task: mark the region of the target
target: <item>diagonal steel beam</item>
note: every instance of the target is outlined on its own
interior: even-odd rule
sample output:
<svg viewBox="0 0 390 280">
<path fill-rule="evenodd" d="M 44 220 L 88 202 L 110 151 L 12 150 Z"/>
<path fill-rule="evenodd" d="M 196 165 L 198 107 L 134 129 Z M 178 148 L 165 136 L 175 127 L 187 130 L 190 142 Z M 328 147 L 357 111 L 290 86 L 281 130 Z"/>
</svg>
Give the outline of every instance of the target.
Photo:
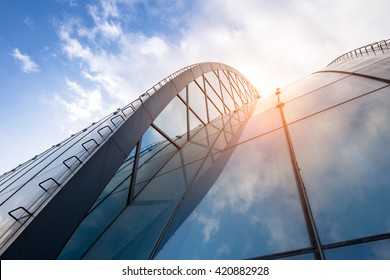
<svg viewBox="0 0 390 280">
<path fill-rule="evenodd" d="M 204 78 L 207 83 L 214 92 L 215 94 L 219 99 L 222 103 L 223 105 L 224 111 L 226 114 L 226 110 L 225 106 L 226 107 L 228 108 L 223 99 L 223 98 L 220 97 L 217 92 L 205 76 L 204 74 L 203 76 Z"/>
<path fill-rule="evenodd" d="M 227 89 L 226 86 L 221 79 L 219 74 L 218 69 L 217 71 L 213 71 L 214 73 L 217 77 L 220 83 L 220 87 L 222 85 L 225 90 L 231 98 L 234 104 L 235 109 L 239 107 L 239 106 L 234 97 L 234 94 Z"/>
<path fill-rule="evenodd" d="M 223 114 L 218 107 L 210 98 L 207 94 L 197 82 L 196 80 L 194 81 L 195 83 L 204 94 L 206 97 L 213 105 L 218 111 L 222 116 Z"/>
<path fill-rule="evenodd" d="M 241 100 L 241 104 L 244 104 L 244 102 L 239 92 L 234 86 L 232 82 L 231 83 L 230 78 L 228 74 L 224 72 L 226 71 L 222 70 L 223 75 L 224 74 L 228 81 L 233 95 L 234 95 L 234 91 L 240 99 Z"/>
<path fill-rule="evenodd" d="M 206 124 L 199 116 L 189 105 L 186 101 L 182 99 L 183 98 L 179 96 L 181 95 L 177 95 L 177 96 L 179 99 L 180 100 L 184 103 L 184 105 L 188 106 L 189 111 L 191 111 L 200 122 L 205 126 Z"/>
<path fill-rule="evenodd" d="M 177 148 L 180 149 L 181 147 L 171 138 L 162 130 L 157 126 L 153 123 L 151 123 L 151 127 L 152 127 L 156 130 L 165 138 L 172 144 Z"/>
</svg>

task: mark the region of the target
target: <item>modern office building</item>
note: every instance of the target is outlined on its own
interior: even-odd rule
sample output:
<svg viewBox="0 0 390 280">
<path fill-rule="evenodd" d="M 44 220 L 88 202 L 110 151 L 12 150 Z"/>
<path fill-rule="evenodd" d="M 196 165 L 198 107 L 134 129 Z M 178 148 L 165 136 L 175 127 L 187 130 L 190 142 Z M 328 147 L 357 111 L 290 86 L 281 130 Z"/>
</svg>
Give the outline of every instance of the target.
<svg viewBox="0 0 390 280">
<path fill-rule="evenodd" d="M 0 177 L 0 251 L 2 259 L 390 259 L 390 40 L 384 40 L 346 53 L 332 62 L 324 69 L 276 91 L 275 95 L 263 98 L 246 78 L 230 66 L 217 63 L 200 63 L 182 69 L 161 81 L 136 100 Z"/>
</svg>

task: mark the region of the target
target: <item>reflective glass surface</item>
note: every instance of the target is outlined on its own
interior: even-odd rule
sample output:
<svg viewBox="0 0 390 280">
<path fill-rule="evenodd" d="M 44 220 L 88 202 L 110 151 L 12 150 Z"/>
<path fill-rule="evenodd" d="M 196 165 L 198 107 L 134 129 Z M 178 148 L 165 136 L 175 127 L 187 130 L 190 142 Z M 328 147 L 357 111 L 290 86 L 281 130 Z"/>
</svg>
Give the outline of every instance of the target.
<svg viewBox="0 0 390 280">
<path fill-rule="evenodd" d="M 326 68 L 328 69 L 346 71 L 352 72 L 359 71 L 364 68 L 369 67 L 382 60 L 389 56 L 389 52 L 388 52 L 384 54 L 377 53 L 380 55 L 368 55 L 364 54 L 364 57 L 360 57 L 352 59 L 345 60 L 341 62 L 330 66 Z"/>
<path fill-rule="evenodd" d="M 283 163 L 290 162 L 288 150 L 283 129 L 279 130 L 238 146 L 212 188 L 192 213 L 172 236 L 158 254 L 156 259 L 230 259 L 245 258 L 300 248 L 309 246 L 306 228 L 291 166 Z"/>
<path fill-rule="evenodd" d="M 348 100 L 359 96 L 366 93 L 388 85 L 388 84 L 365 78 L 355 76 L 351 76 L 342 80 L 312 92 L 309 94 L 301 97 L 290 102 L 285 103 L 284 110 L 287 122 L 289 123 L 331 107 Z M 285 94 L 282 92 L 281 97 Z"/>
<path fill-rule="evenodd" d="M 356 72 L 360 73 L 385 79 L 389 80 L 390 64 L 390 52 L 386 55 L 387 57 L 380 60 L 374 64 L 363 68 Z"/>
<path fill-rule="evenodd" d="M 388 232 L 390 228 L 390 174 L 389 169 L 390 147 L 390 128 L 387 123 L 390 118 L 390 89 L 386 89 L 367 95 L 296 123 L 289 126 L 290 132 L 298 163 L 306 188 L 322 243 L 324 244 L 371 235 Z"/>
<path fill-rule="evenodd" d="M 151 147 L 147 149 L 144 153 L 141 153 L 141 155 L 138 166 L 134 194 L 135 195 L 144 187 L 151 178 L 157 174 L 157 173 L 163 166 L 178 150 L 175 146 L 167 141 L 155 147 Z"/>
<path fill-rule="evenodd" d="M 244 118 L 240 111 L 222 118 L 216 119 L 210 126 L 204 127 L 197 132 L 197 139 L 186 142 L 181 150 L 177 150 L 170 144 L 152 146 L 141 153 L 140 162 L 137 173 L 137 185 L 143 184 L 143 188 L 136 192 L 134 199 L 131 203 L 127 204 L 127 195 L 122 203 L 111 207 L 115 208 L 121 205 L 121 211 L 116 213 L 115 219 L 111 221 L 110 227 L 104 228 L 104 232 L 100 231 L 99 238 L 92 244 L 84 245 L 80 247 L 90 247 L 81 257 L 91 259 L 111 258 L 116 259 L 143 259 L 148 258 L 168 222 L 182 196 L 198 174 L 208 154 L 215 153 L 211 156 L 215 161 L 218 157 L 213 150 L 223 149 L 232 138 L 232 134 L 237 134 L 238 130 L 227 132 L 229 137 L 224 137 L 224 132 L 216 128 L 221 122 L 227 124 L 229 117 L 233 122 L 237 122 L 236 118 Z M 105 209 L 99 205 L 101 211 L 111 212 L 111 209 Z M 114 199 L 117 193 L 113 193 L 109 199 Z M 100 216 L 105 214 L 95 210 Z M 113 242 L 117 245 L 112 246 Z M 144 180 L 140 178 L 149 178 Z"/>
<path fill-rule="evenodd" d="M 390 260 L 390 239 L 380 241 L 361 244 L 344 247 L 328 250 L 325 251 L 325 255 L 326 259 L 345 260 Z"/>
<path fill-rule="evenodd" d="M 164 109 L 160 114 L 153 122 L 158 128 L 164 128 L 164 132 L 172 139 L 175 139 L 176 136 L 184 134 L 187 130 L 186 125 L 186 107 L 179 98 L 175 97 Z M 166 125 L 168 122 L 170 125 Z"/>
<path fill-rule="evenodd" d="M 215 91 L 214 92 L 215 88 L 210 86 L 210 84 L 205 81 L 205 88 L 208 95 L 207 101 L 211 119 L 213 119 L 219 116 L 224 113 L 224 107 L 221 99 L 222 99 L 220 95 L 217 94 L 219 93 Z"/>
<path fill-rule="evenodd" d="M 133 165 L 134 155 L 134 150 L 118 170 L 102 192 L 99 197 L 91 208 L 88 213 L 74 233 L 58 257 L 60 259 L 80 259 L 110 224 L 127 205 L 127 201 Z"/>
<path fill-rule="evenodd" d="M 183 169 L 191 166 L 187 166 L 154 178 L 147 186 L 111 225 L 86 255 L 85 258 L 90 259 L 147 259 L 153 248 L 155 243 L 162 231 L 176 205 L 178 200 L 186 188 L 186 182 Z"/>
<path fill-rule="evenodd" d="M 266 111 L 276 108 L 277 103 L 278 103 L 277 97 L 275 94 L 270 96 L 265 97 L 261 97 L 257 102 L 256 106 L 253 113 L 253 116 L 255 116 Z"/>
<path fill-rule="evenodd" d="M 280 95 L 281 101 L 285 103 L 294 99 L 298 97 L 302 96 L 327 85 L 334 83 L 348 77 L 348 74 L 332 73 L 315 73 L 300 80 L 286 87 L 281 89 L 282 94 Z"/>
<path fill-rule="evenodd" d="M 199 118 L 201 118 L 203 122 L 207 123 L 207 114 L 205 100 L 206 99 L 205 95 L 197 85 L 194 82 L 188 85 L 188 103 L 191 108 L 191 109 L 195 111 Z M 202 81 L 198 84 L 202 87 Z"/>
<path fill-rule="evenodd" d="M 247 123 L 243 131 L 239 142 L 247 141 L 247 140 L 269 132 L 275 129 L 281 128 L 283 125 L 281 117 L 280 110 L 276 108 L 269 110 L 252 117 Z"/>
<path fill-rule="evenodd" d="M 292 256 L 290 257 L 280 258 L 280 260 L 315 260 L 315 256 L 311 253 L 309 254 L 305 254 Z"/>
</svg>

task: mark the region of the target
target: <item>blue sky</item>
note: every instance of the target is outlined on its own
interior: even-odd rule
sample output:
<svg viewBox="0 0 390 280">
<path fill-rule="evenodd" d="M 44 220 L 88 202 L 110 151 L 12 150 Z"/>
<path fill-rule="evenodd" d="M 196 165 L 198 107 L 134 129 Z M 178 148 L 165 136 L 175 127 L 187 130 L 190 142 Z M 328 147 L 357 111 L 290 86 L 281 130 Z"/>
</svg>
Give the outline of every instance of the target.
<svg viewBox="0 0 390 280">
<path fill-rule="evenodd" d="M 219 61 L 233 66 L 245 75 L 264 95 L 322 68 L 335 57 L 356 47 L 390 37 L 390 26 L 388 22 L 389 0 L 373 0 L 369 2 L 360 0 L 319 1 L 287 0 L 280 1 L 260 0 L 231 1 L 221 0 L 178 1 L 160 0 L 100 0 L 92 1 L 70 0 L 0 0 L 0 175 L 118 108 L 124 106 L 162 78 L 184 66 L 201 61 Z"/>
</svg>

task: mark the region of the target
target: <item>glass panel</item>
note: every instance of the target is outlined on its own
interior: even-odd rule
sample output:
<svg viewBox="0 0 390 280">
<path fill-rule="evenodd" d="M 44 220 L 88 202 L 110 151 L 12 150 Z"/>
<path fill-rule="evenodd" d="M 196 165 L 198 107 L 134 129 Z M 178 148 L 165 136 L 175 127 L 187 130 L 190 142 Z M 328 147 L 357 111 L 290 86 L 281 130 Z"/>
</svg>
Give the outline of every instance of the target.
<svg viewBox="0 0 390 280">
<path fill-rule="evenodd" d="M 230 111 L 231 111 L 235 110 L 238 106 L 238 100 L 236 100 L 236 95 L 235 97 L 232 93 L 232 89 L 228 80 L 226 76 L 226 72 L 225 72 L 221 70 L 217 71 L 218 74 L 221 82 L 220 86 L 221 86 L 225 102 L 230 109 Z"/>
<path fill-rule="evenodd" d="M 181 150 L 176 153 L 172 158 L 163 168 L 161 172 L 166 172 L 177 168 L 181 166 L 201 159 L 207 156 L 210 150 L 210 144 L 214 143 L 220 132 L 218 132 L 211 135 L 207 135 L 207 137 L 201 139 L 196 141 L 192 140 L 192 139 L 183 146 Z"/>
<path fill-rule="evenodd" d="M 191 139 L 191 141 L 195 142 L 208 136 L 216 133 L 223 129 L 226 123 L 228 123 L 231 117 L 231 115 L 225 115 L 211 121 L 206 127 L 202 127 Z"/>
<path fill-rule="evenodd" d="M 221 75 L 224 79 L 224 83 L 229 91 L 232 95 L 234 99 L 238 106 L 239 107 L 243 106 L 242 105 L 242 100 L 240 97 L 238 90 L 230 76 L 228 71 L 226 71 L 222 70 L 221 73 L 222 73 Z"/>
<path fill-rule="evenodd" d="M 184 89 L 180 91 L 178 95 L 185 101 L 187 101 L 186 98 L 187 100 L 186 95 L 186 88 L 184 88 Z"/>
<path fill-rule="evenodd" d="M 356 97 L 387 85 L 384 83 L 356 76 L 350 76 L 340 81 L 312 92 L 311 93 L 300 98 L 286 103 L 284 107 L 284 111 L 287 123 L 290 123 L 299 119 L 307 116 Z"/>
<path fill-rule="evenodd" d="M 225 125 L 229 121 L 230 117 L 229 115 L 225 115 L 221 116 L 218 116 L 220 117 L 216 118 L 210 122 L 210 126 L 213 127 L 209 129 L 214 129 L 219 131 L 223 129 Z"/>
<path fill-rule="evenodd" d="M 192 137 L 196 135 L 199 130 L 201 130 L 201 129 L 203 125 L 197 117 L 190 111 L 189 112 L 189 117 L 190 133 L 190 137 Z"/>
<path fill-rule="evenodd" d="M 142 138 L 142 144 L 135 185 L 134 196 L 138 193 L 160 169 L 178 150 L 174 145 L 169 142 L 159 133 L 151 127 L 145 132 Z"/>
<path fill-rule="evenodd" d="M 224 132 L 221 132 L 213 145 L 213 150 L 210 152 L 214 152 L 221 151 L 226 148 L 230 141 L 232 140 L 233 134 L 226 132 L 222 131 Z M 240 128 L 238 126 L 235 132 Z M 235 144 L 237 141 L 234 142 L 234 143 Z"/>
<path fill-rule="evenodd" d="M 189 91 L 189 104 L 191 108 L 198 116 L 204 123 L 207 123 L 207 113 L 206 109 L 205 96 L 201 89 L 197 86 L 195 82 L 193 82 L 188 85 Z M 203 89 L 203 85 L 202 82 L 198 82 L 198 83 Z"/>
<path fill-rule="evenodd" d="M 292 140 L 298 162 L 304 181 L 317 227 L 322 243 L 326 244 L 371 235 L 388 232 L 390 227 L 390 203 L 390 174 L 389 169 L 390 147 L 390 130 L 388 124 L 390 117 L 390 100 L 389 96 L 390 90 L 387 88 L 344 104 L 289 126 Z"/>
<path fill-rule="evenodd" d="M 315 258 L 314 254 L 310 253 L 309 254 L 305 254 L 292 256 L 290 257 L 280 258 L 280 260 L 315 260 Z"/>
<path fill-rule="evenodd" d="M 237 74 L 233 73 L 232 74 L 240 90 L 245 98 L 246 102 L 250 102 L 250 97 L 249 93 L 245 84 L 240 78 Z"/>
<path fill-rule="evenodd" d="M 376 63 L 359 70 L 357 73 L 360 73 L 385 79 L 389 79 L 390 67 L 390 62 L 389 64 L 390 56 L 390 52 L 385 55 L 383 59 L 384 60 L 379 61 Z"/>
<path fill-rule="evenodd" d="M 87 254 L 84 258 L 91 259 L 147 259 L 177 204 L 182 194 L 185 190 L 188 182 L 193 179 L 188 175 L 197 173 L 184 171 L 193 167 L 199 168 L 199 164 L 195 163 L 174 170 L 160 176 L 156 176 L 125 210 L 121 214 L 106 231 Z"/>
<path fill-rule="evenodd" d="M 252 138 L 271 131 L 272 130 L 279 128 L 283 126 L 281 118 L 280 110 L 275 108 L 276 109 L 269 110 L 249 119 L 241 136 L 239 142 L 242 142 Z"/>
<path fill-rule="evenodd" d="M 221 107 L 220 105 L 218 108 L 220 111 L 218 111 L 216 105 L 217 106 L 218 102 L 215 102 L 216 106 L 215 107 L 208 99 L 208 108 L 209 110 L 210 120 L 214 120 L 216 118 L 220 117 L 224 114 L 223 111 L 222 102 L 220 102 Z M 213 96 L 214 95 L 210 95 L 210 96 L 212 101 Z M 213 98 L 218 98 L 216 97 L 215 97 Z"/>
<path fill-rule="evenodd" d="M 208 103 L 210 114 L 210 118 L 213 119 L 219 116 L 221 116 L 221 113 L 224 114 L 224 107 L 220 96 L 216 94 L 216 92 L 212 89 L 214 88 L 215 90 L 215 86 L 213 86 L 209 80 L 210 84 L 205 80 L 206 88 L 206 92 L 209 98 Z M 213 87 L 213 88 L 209 85 L 211 84 Z M 213 102 L 214 104 L 214 105 L 212 104 Z M 218 110 L 216 109 L 217 107 L 218 109 Z"/>
<path fill-rule="evenodd" d="M 325 86 L 345 78 L 349 75 L 346 74 L 334 73 L 315 73 L 296 82 L 286 87 L 281 89 L 281 96 L 280 94 L 281 101 L 285 103 L 296 98 L 318 89 Z"/>
<path fill-rule="evenodd" d="M 381 60 L 385 58 L 385 56 L 381 54 L 376 56 L 374 55 L 366 55 L 362 57 L 351 59 L 346 60 L 340 63 L 338 63 L 327 68 L 328 69 L 355 72 L 368 66 L 372 65 Z M 385 54 L 386 56 L 389 54 Z"/>
<path fill-rule="evenodd" d="M 148 159 L 141 163 L 141 161 L 138 166 L 136 181 L 134 194 L 136 195 L 156 174 L 169 160 L 178 151 L 176 147 L 169 143 L 162 146 L 159 150 L 153 151 L 148 152 L 150 155 Z"/>
<path fill-rule="evenodd" d="M 149 150 L 155 149 L 157 148 L 158 150 L 158 145 L 156 145 L 160 143 L 164 143 L 168 142 L 166 138 L 162 136 L 159 132 L 152 127 L 149 127 L 143 135 L 142 138 L 142 142 L 141 151 L 146 152 Z"/>
<path fill-rule="evenodd" d="M 152 122 L 155 124 L 168 135 L 171 139 L 175 139 L 177 136 L 182 135 L 187 132 L 186 111 L 186 107 L 178 97 L 175 97 L 164 109 L 157 118 Z"/>
<path fill-rule="evenodd" d="M 218 158 L 222 153 L 220 152 L 216 152 L 209 154 L 209 156 L 207 158 L 203 159 L 203 163 L 200 169 L 196 175 L 197 178 L 202 177 L 204 173 L 208 172 Z"/>
<path fill-rule="evenodd" d="M 214 185 L 201 202 L 172 236 L 158 254 L 156 259 L 231 259 L 244 258 L 306 247 L 310 244 L 307 233 L 300 202 L 295 184 L 295 179 L 291 167 L 285 163 L 290 162 L 288 150 L 283 129 L 272 133 L 238 146 Z M 232 152 L 234 150 L 228 149 L 224 153 Z M 177 219 L 183 218 L 178 213 Z M 191 196 L 186 199 L 191 202 Z"/>
<path fill-rule="evenodd" d="M 134 153 L 131 153 L 130 155 L 118 170 L 117 172 L 110 181 L 100 195 L 94 204 L 91 208 L 92 209 L 93 209 L 114 192 L 118 191 L 118 189 L 122 183 L 127 182 L 128 182 L 128 186 L 131 178 L 133 166 L 134 157 Z M 126 191 L 126 196 L 127 194 L 127 189 Z"/>
<path fill-rule="evenodd" d="M 221 132 L 217 139 L 213 145 L 213 149 L 217 151 L 221 151 L 225 149 L 230 146 L 236 145 L 248 118 L 247 114 L 246 116 L 241 110 L 233 114 L 229 121 Z M 234 118 L 237 117 L 242 120 L 238 121 Z"/>
<path fill-rule="evenodd" d="M 223 100 L 224 100 L 227 107 L 229 108 L 228 112 L 230 112 L 234 111 L 235 107 L 235 104 L 233 99 L 230 95 L 229 92 L 222 82 L 220 83 L 220 87 L 222 91 L 223 96 Z"/>
<path fill-rule="evenodd" d="M 99 237 L 104 231 L 126 206 L 127 204 L 128 193 L 132 172 L 134 156 L 134 151 L 133 151 L 107 185 L 84 219 L 74 233 L 58 257 L 60 259 L 80 259 Z"/>
<path fill-rule="evenodd" d="M 390 240 L 384 240 L 380 241 L 361 244 L 345 247 L 328 250 L 324 251 L 326 259 L 343 260 L 390 260 Z"/>
<path fill-rule="evenodd" d="M 73 259 L 81 257 L 110 224 L 120 213 L 127 205 L 128 194 L 133 166 L 134 156 L 134 149 L 128 158 L 109 183 L 91 209 L 88 215 L 81 224 L 61 254 L 59 258 L 69 258 Z M 171 144 L 156 131 L 151 126 L 143 136 L 134 194 L 136 195 L 150 180 L 169 159 L 177 152 L 177 148 Z"/>
<path fill-rule="evenodd" d="M 229 109 L 229 111 L 233 111 L 235 109 L 235 105 L 234 101 L 232 97 L 229 93 L 231 92 L 230 89 L 228 82 L 227 83 L 225 76 L 224 78 L 221 76 L 224 76 L 222 72 L 223 71 L 217 71 L 218 74 L 221 80 L 221 81 L 218 88 L 219 88 L 220 92 L 222 92 L 223 98 L 225 103 Z"/>
<path fill-rule="evenodd" d="M 253 113 L 253 116 L 255 116 L 266 111 L 276 108 L 277 103 L 278 103 L 276 94 L 273 95 L 265 97 L 261 97 L 258 101 Z"/>
<path fill-rule="evenodd" d="M 142 155 L 137 175 L 137 183 L 145 185 L 132 202 L 103 234 L 91 250 L 87 253 L 86 258 L 113 258 L 126 259 L 131 258 L 142 259 L 148 257 L 180 199 L 189 184 L 193 183 L 195 176 L 199 175 L 199 171 L 205 161 L 206 156 L 212 151 L 215 143 L 221 150 L 227 144 L 222 132 L 210 125 L 201 129 L 197 134 L 205 134 L 197 140 L 192 139 L 188 142 L 177 152 L 173 149 L 168 149 L 169 145 L 159 151 L 154 146 Z M 169 162 L 163 166 L 159 163 L 164 163 L 169 158 Z M 212 156 L 214 161 L 218 158 L 217 154 Z M 221 122 L 222 118 L 216 120 L 217 124 Z M 235 115 L 241 115 L 239 110 Z M 153 174 L 158 171 L 157 175 Z M 173 153 L 173 157 L 169 157 Z M 229 138 L 232 138 L 230 133 Z"/>
</svg>

